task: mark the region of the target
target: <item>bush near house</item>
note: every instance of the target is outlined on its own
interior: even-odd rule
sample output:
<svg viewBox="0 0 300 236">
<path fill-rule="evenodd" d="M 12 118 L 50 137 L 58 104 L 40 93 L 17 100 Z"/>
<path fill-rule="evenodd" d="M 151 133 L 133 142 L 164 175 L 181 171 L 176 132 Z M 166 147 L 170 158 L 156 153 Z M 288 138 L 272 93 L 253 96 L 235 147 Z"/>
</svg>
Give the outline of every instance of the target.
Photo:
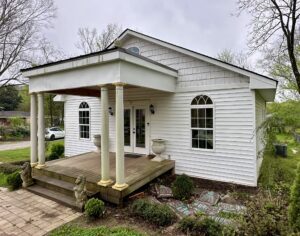
<svg viewBox="0 0 300 236">
<path fill-rule="evenodd" d="M 85 213 L 89 218 L 94 219 L 102 217 L 104 215 L 105 205 L 104 207 L 104 202 L 100 200 L 95 198 L 92 198 L 88 200 L 84 207 L 85 211 Z"/>
<path fill-rule="evenodd" d="M 15 190 L 21 187 L 22 185 L 22 179 L 21 179 L 19 171 L 17 171 L 13 173 L 8 175 L 7 178 L 7 183 L 10 189 L 11 190 Z"/>
<path fill-rule="evenodd" d="M 181 200 L 188 200 L 191 196 L 192 194 L 194 189 L 194 185 L 193 180 L 189 177 L 187 175 L 183 174 L 184 175 L 177 176 L 175 181 L 173 182 L 172 186 L 172 190 L 174 198 Z"/>
<path fill-rule="evenodd" d="M 175 221 L 177 217 L 176 215 L 168 206 L 164 204 L 152 203 L 144 199 L 140 199 L 135 201 L 134 201 L 131 207 L 131 211 L 133 215 L 138 216 L 149 222 L 158 226 L 167 226 L 175 222 Z"/>
<path fill-rule="evenodd" d="M 48 161 L 58 159 L 63 156 L 64 152 L 64 144 L 58 142 L 56 143 L 52 143 L 50 146 L 50 153 L 47 158 Z"/>
<path fill-rule="evenodd" d="M 289 209 L 289 217 L 290 223 L 293 229 L 298 232 L 300 231 L 300 164 L 298 164 L 297 173 L 293 184 L 291 190 L 291 195 Z"/>
<path fill-rule="evenodd" d="M 245 203 L 246 209 L 243 215 L 241 216 L 239 230 L 240 235 L 290 235 L 290 230 L 288 222 L 288 215 L 287 213 L 288 201 L 285 197 L 285 195 L 272 195 L 270 191 L 260 190 L 257 194 L 253 196 Z"/>
<path fill-rule="evenodd" d="M 3 163 L 1 164 L 0 165 L 0 173 L 7 174 L 11 174 L 17 171 L 20 171 L 20 166 L 8 163 Z"/>
</svg>

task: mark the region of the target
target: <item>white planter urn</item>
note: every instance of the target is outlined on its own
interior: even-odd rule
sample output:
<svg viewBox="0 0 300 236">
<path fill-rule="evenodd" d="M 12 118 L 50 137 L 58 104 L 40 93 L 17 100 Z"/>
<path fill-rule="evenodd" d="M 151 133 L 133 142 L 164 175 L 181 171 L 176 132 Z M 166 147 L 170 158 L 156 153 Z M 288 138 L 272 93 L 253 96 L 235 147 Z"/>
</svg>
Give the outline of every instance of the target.
<svg viewBox="0 0 300 236">
<path fill-rule="evenodd" d="M 94 144 L 97 148 L 97 152 L 101 153 L 100 152 L 101 142 L 101 135 L 99 134 L 95 135 L 93 137 L 93 142 Z"/>
<path fill-rule="evenodd" d="M 166 140 L 162 139 L 152 139 L 152 150 L 155 155 L 157 155 L 151 160 L 154 161 L 160 162 L 164 160 L 164 159 L 161 154 L 164 152 L 165 152 L 166 148 Z"/>
</svg>

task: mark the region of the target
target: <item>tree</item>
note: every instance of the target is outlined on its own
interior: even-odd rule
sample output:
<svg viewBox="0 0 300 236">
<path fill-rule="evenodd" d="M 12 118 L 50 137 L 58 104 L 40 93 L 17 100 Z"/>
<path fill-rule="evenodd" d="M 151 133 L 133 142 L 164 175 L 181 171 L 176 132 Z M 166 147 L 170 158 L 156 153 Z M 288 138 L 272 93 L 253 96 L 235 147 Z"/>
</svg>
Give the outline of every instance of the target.
<svg viewBox="0 0 300 236">
<path fill-rule="evenodd" d="M 252 68 L 250 62 L 249 62 L 247 54 L 246 54 L 242 52 L 236 53 L 230 50 L 230 49 L 226 49 L 217 55 L 217 59 L 218 59 L 227 63 L 229 63 L 246 69 L 250 69 Z"/>
<path fill-rule="evenodd" d="M 19 91 L 17 90 L 15 86 L 7 86 L 3 87 L 0 87 L 0 110 L 11 111 L 15 110 L 18 106 L 22 100 L 22 98 L 19 94 Z"/>
<path fill-rule="evenodd" d="M 280 40 L 278 55 L 286 51 L 290 63 L 297 88 L 298 93 L 300 94 L 300 75 L 296 57 L 295 48 L 297 45 L 296 35 L 299 28 L 299 19 L 300 15 L 299 0 L 237 0 L 239 11 L 239 13 L 246 11 L 252 16 L 252 20 L 250 24 L 251 28 L 249 42 L 250 49 L 253 51 L 261 49 L 266 49 L 273 43 L 278 40 Z"/>
<path fill-rule="evenodd" d="M 21 82 L 19 76 L 20 76 L 19 69 L 26 66 L 30 65 L 32 60 L 32 53 L 41 47 L 39 47 L 41 34 L 41 30 L 50 26 L 51 19 L 55 17 L 55 11 L 56 11 L 53 0 L 1 0 L 0 3 L 0 86 L 4 86 L 12 82 Z"/>
<path fill-rule="evenodd" d="M 104 50 L 122 31 L 122 27 L 116 24 L 108 24 L 105 29 L 100 32 L 98 32 L 96 28 L 90 29 L 86 27 L 82 28 L 79 28 L 78 32 L 79 40 L 75 45 L 79 49 L 84 53 L 86 54 L 98 51 Z"/>
</svg>

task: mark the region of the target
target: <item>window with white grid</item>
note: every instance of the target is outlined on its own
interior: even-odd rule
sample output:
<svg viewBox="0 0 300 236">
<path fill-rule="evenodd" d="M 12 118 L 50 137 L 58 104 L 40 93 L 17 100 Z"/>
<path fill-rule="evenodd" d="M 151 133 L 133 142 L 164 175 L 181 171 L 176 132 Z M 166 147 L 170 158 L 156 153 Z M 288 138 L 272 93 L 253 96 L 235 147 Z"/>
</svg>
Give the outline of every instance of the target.
<svg viewBox="0 0 300 236">
<path fill-rule="evenodd" d="M 191 132 L 192 144 L 192 148 L 199 149 L 214 149 L 214 124 L 213 120 L 214 118 L 214 113 L 213 109 L 214 109 L 212 100 L 208 96 L 204 95 L 199 95 L 192 100 L 191 105 Z"/>
<path fill-rule="evenodd" d="M 90 109 L 88 103 L 84 102 L 82 102 L 79 107 L 79 137 L 82 139 L 89 139 L 90 137 Z"/>
</svg>

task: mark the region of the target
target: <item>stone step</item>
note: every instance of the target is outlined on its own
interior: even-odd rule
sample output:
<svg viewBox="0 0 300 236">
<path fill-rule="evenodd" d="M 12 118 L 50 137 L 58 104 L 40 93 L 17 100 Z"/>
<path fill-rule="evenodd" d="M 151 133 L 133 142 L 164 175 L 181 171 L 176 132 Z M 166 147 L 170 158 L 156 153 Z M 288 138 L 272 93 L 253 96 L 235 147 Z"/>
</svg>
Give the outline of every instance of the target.
<svg viewBox="0 0 300 236">
<path fill-rule="evenodd" d="M 75 184 L 57 179 L 46 176 L 35 176 L 34 174 L 33 179 L 34 179 L 36 184 L 40 186 L 56 192 L 57 192 L 70 196 L 70 197 L 74 197 L 74 193 L 73 189 L 75 185 Z"/>
<path fill-rule="evenodd" d="M 76 178 L 62 174 L 51 171 L 49 171 L 46 169 L 39 169 L 33 168 L 32 170 L 33 176 L 45 176 L 59 180 L 71 183 L 72 185 L 73 183 L 74 185 Z"/>
<path fill-rule="evenodd" d="M 68 207 L 70 207 L 78 211 L 82 211 L 82 209 L 77 206 L 76 203 L 75 197 L 71 197 L 67 195 L 54 191 L 48 189 L 38 185 L 33 185 L 29 187 L 28 186 L 27 190 L 38 195 L 54 201 L 59 203 Z"/>
</svg>

